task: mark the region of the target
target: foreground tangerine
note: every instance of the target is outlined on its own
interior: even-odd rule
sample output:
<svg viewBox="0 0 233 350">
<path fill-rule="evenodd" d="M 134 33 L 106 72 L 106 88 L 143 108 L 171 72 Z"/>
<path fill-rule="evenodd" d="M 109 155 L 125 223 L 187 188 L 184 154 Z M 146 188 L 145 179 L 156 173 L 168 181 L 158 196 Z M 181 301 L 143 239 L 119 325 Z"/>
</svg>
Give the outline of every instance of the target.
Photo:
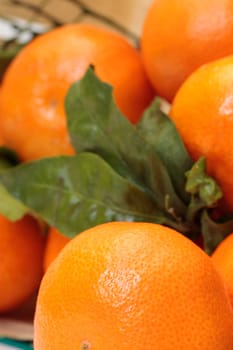
<svg viewBox="0 0 233 350">
<path fill-rule="evenodd" d="M 35 219 L 29 216 L 26 216 L 22 219 L 15 222 L 10 221 L 0 214 L 0 312 L 6 312 L 14 309 L 29 298 L 38 288 L 43 274 L 43 259 L 45 240 L 40 228 Z"/>
<path fill-rule="evenodd" d="M 124 222 L 116 222 L 103 224 L 92 228 L 73 238 L 49 267 L 41 283 L 36 308 L 34 328 L 34 340 L 35 350 L 75 350 L 79 349 L 102 350 L 149 350 L 156 349 L 171 350 L 175 349 L 233 350 L 233 316 L 229 300 L 221 278 L 216 271 L 210 257 L 192 242 L 176 231 L 157 224 Z"/>
<path fill-rule="evenodd" d="M 116 102 L 121 110 L 132 122 L 136 122 L 155 94 L 144 71 L 139 52 L 123 37 L 106 29 L 86 24 L 71 24 L 59 27 L 39 36 L 24 48 L 19 53 L 8 68 L 4 76 L 0 93 L 0 128 L 7 145 L 16 151 L 23 161 L 61 154 L 70 154 L 74 152 L 69 139 L 66 127 L 66 121 L 64 109 L 64 99 L 69 87 L 73 82 L 82 78 L 90 64 L 95 67 L 95 71 L 99 78 L 113 86 L 113 92 Z"/>
<path fill-rule="evenodd" d="M 176 93 L 178 89 L 191 73 L 203 64 L 233 53 L 233 4 L 232 0 L 153 0 L 145 18 L 143 29 L 141 36 L 142 55 L 147 73 L 159 95 L 171 101 Z"/>
<path fill-rule="evenodd" d="M 213 253 L 212 256 L 213 261 L 216 267 L 216 268 L 222 277 L 226 285 L 232 306 L 233 308 L 233 233 L 232 233 L 226 237 L 217 247 Z"/>
<path fill-rule="evenodd" d="M 233 174 L 233 91 L 233 55 L 228 57 L 205 64 L 194 72 L 183 84 L 176 94 L 171 110 L 170 115 L 176 126 L 193 160 L 196 160 L 203 156 L 207 159 L 207 172 L 217 180 L 223 192 L 225 202 L 223 206 L 225 211 L 233 211 L 233 177 L 230 175 Z"/>
</svg>

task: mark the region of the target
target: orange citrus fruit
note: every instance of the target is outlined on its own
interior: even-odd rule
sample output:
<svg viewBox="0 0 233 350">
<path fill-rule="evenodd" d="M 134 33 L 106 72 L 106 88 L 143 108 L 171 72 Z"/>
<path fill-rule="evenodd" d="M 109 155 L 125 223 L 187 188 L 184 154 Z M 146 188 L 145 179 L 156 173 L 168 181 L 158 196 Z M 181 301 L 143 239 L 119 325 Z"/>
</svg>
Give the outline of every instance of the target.
<svg viewBox="0 0 233 350">
<path fill-rule="evenodd" d="M 196 161 L 200 156 L 205 156 L 207 161 L 207 170 L 218 182 L 223 192 L 227 211 L 233 211 L 233 178 L 231 175 L 233 172 L 233 91 L 233 56 L 229 56 L 204 65 L 191 74 L 178 91 L 173 102 L 170 114 L 192 158 Z"/>
<path fill-rule="evenodd" d="M 212 258 L 215 265 L 218 271 L 222 277 L 226 285 L 229 295 L 232 306 L 233 308 L 233 233 L 229 235 L 220 243 L 212 254 Z"/>
<path fill-rule="evenodd" d="M 158 349 L 169 350 L 178 349 L 233 350 L 233 312 L 224 285 L 212 262 L 211 258 L 192 242 L 181 234 L 169 228 L 157 224 L 128 222 L 114 222 L 96 226 L 78 235 L 67 244 L 45 273 L 39 291 L 36 307 L 34 329 L 34 340 L 35 350 L 45 350 L 53 348 L 57 350 L 93 350 L 132 350 L 147 350 Z"/>
<path fill-rule="evenodd" d="M 145 18 L 141 38 L 142 55 L 145 67 L 149 77 L 159 95 L 171 101 L 182 83 L 191 73 L 203 64 L 233 53 L 233 2 L 230 0 L 161 0 L 154 0 L 151 5 Z"/>
<path fill-rule="evenodd" d="M 94 65 L 95 71 L 99 78 L 113 86 L 115 100 L 121 110 L 132 122 L 136 122 L 153 97 L 154 93 L 144 70 L 139 52 L 123 37 L 106 29 L 86 24 L 72 24 L 59 27 L 39 36 L 24 48 L 19 53 L 8 68 L 4 76 L 0 93 L 0 128 L 8 146 L 16 151 L 23 161 L 61 154 L 73 154 L 73 149 L 70 143 L 66 127 L 66 121 L 64 109 L 64 99 L 68 89 L 72 83 L 83 76 L 90 64 Z"/>
<path fill-rule="evenodd" d="M 0 214 L 0 312 L 4 312 L 9 311 L 17 307 L 33 294 L 39 286 L 43 273 L 43 257 L 45 240 L 40 228 L 35 219 L 29 216 L 27 216 L 13 223 Z"/>
<path fill-rule="evenodd" d="M 0 147 L 3 146 L 4 146 L 5 142 L 0 134 Z"/>
<path fill-rule="evenodd" d="M 63 248 L 69 241 L 70 239 L 64 235 L 59 232 L 56 228 L 52 227 L 49 230 L 47 237 L 45 249 L 44 258 L 44 270 L 46 271 L 51 263 L 57 256 Z"/>
</svg>

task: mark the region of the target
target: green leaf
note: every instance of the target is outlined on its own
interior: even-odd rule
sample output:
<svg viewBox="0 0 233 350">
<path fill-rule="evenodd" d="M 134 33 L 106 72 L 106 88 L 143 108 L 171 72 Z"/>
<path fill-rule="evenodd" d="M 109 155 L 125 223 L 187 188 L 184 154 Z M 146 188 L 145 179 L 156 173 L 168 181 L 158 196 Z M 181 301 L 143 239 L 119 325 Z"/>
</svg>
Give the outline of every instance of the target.
<svg viewBox="0 0 233 350">
<path fill-rule="evenodd" d="M 2 185 L 0 185 L 0 210 L 1 214 L 8 218 L 8 219 L 12 221 L 16 221 L 23 217 L 25 214 L 30 212 L 30 210 L 24 205 L 19 201 L 9 194 L 5 187 Z"/>
<path fill-rule="evenodd" d="M 185 173 L 192 167 L 193 163 L 174 124 L 171 120 L 161 109 L 162 100 L 160 98 L 156 98 L 150 106 L 144 113 L 142 117 L 139 121 L 136 126 L 137 129 L 145 140 L 152 145 L 158 155 L 165 166 L 171 178 L 174 187 L 180 197 L 187 203 L 190 198 L 185 189 L 186 178 Z"/>
<path fill-rule="evenodd" d="M 201 223 L 202 232 L 204 243 L 204 248 L 207 253 L 207 254 L 211 255 L 212 253 L 221 241 L 229 234 L 233 232 L 233 219 L 229 219 L 225 221 L 221 222 L 219 221 L 217 222 L 212 219 L 211 218 L 208 214 L 206 210 L 202 212 Z"/>
<path fill-rule="evenodd" d="M 166 218 L 156 205 L 152 199 L 138 187 L 119 175 L 101 158 L 97 155 L 90 153 L 81 153 L 73 157 L 65 156 L 49 158 L 45 158 L 38 161 L 25 163 L 1 173 L 0 174 L 0 181 L 15 198 L 34 211 L 39 217 L 65 234 L 71 237 L 80 232 L 88 228 L 104 222 L 113 221 L 140 221 L 164 223 L 169 223 L 169 218 Z"/>
<path fill-rule="evenodd" d="M 30 211 L 29 209 L 25 207 L 22 203 L 18 201 L 9 194 L 4 186 L 0 185 L 0 211 L 4 216 L 13 221 L 19 220 L 21 218 L 28 212 Z M 4 146 L 0 146 L 0 172 L 6 171 L 6 170 L 19 164 L 19 160 L 15 152 L 8 148 Z"/>
<path fill-rule="evenodd" d="M 142 138 L 136 129 L 121 113 L 117 107 L 112 96 L 112 88 L 98 79 L 90 67 L 83 78 L 71 86 L 66 98 L 65 104 L 68 121 L 68 128 L 72 143 L 77 152 L 81 152 L 86 151 L 96 153 L 109 163 L 114 170 L 127 179 L 138 186 L 153 198 L 157 207 L 166 212 L 174 211 L 174 217 L 182 217 L 185 213 L 185 205 L 175 192 L 168 173 L 166 169 L 153 147 Z"/>
<path fill-rule="evenodd" d="M 132 125 L 121 113 L 115 104 L 112 94 L 112 88 L 99 80 L 90 68 L 83 79 L 72 85 L 67 95 L 65 103 L 69 133 L 73 144 L 78 154 L 74 156 L 65 156 L 41 159 L 37 161 L 19 164 L 16 156 L 9 150 L 0 147 L 0 212 L 12 220 L 17 219 L 29 212 L 50 225 L 55 227 L 70 238 L 88 228 L 108 221 L 134 221 L 155 222 L 171 227 L 193 239 L 203 232 L 206 251 L 211 252 L 216 246 L 233 228 L 233 221 L 215 222 L 208 213 L 222 196 L 222 192 L 214 179 L 207 175 L 205 159 L 201 158 L 195 164 L 191 161 L 177 132 L 170 120 L 160 109 L 160 100 L 155 100 L 151 107 L 146 111 L 137 126 Z"/>
</svg>

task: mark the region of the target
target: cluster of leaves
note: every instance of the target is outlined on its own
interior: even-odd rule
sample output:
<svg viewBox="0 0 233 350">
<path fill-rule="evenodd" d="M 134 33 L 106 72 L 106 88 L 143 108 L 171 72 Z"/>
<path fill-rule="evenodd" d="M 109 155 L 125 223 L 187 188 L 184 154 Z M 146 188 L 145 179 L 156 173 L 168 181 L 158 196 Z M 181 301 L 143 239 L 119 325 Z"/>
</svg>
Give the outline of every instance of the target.
<svg viewBox="0 0 233 350">
<path fill-rule="evenodd" d="M 211 210 L 222 195 L 221 191 L 214 179 L 207 175 L 205 169 L 205 159 L 201 158 L 195 163 L 191 160 L 173 123 L 161 109 L 161 100 L 156 98 L 137 124 L 133 125 L 121 114 L 114 101 L 111 86 L 100 81 L 90 66 L 83 78 L 71 86 L 66 97 L 65 105 L 67 117 L 67 126 L 72 144 L 77 153 L 73 156 L 58 156 L 25 163 L 3 165 L 0 173 L 1 197 L 0 211 L 11 220 L 17 220 L 27 212 L 31 212 L 49 225 L 56 227 L 62 233 L 70 237 L 92 226 L 111 221 L 140 221 L 164 224 L 175 229 L 195 241 L 202 232 L 206 251 L 210 253 L 223 238 L 233 230 L 233 221 L 221 222 L 214 221 L 211 217 Z M 9 159 L 9 154 L 4 150 L 1 159 Z"/>
</svg>

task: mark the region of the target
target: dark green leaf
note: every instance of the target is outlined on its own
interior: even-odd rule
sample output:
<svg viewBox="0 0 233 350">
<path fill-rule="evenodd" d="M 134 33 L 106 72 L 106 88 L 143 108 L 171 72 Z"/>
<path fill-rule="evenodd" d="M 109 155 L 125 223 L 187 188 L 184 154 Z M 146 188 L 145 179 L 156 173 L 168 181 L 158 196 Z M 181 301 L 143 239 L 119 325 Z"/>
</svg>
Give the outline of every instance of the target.
<svg viewBox="0 0 233 350">
<path fill-rule="evenodd" d="M 99 155 L 111 165 L 113 169 L 133 183 L 140 187 L 152 197 L 160 209 L 168 212 L 173 211 L 176 217 L 181 217 L 185 212 L 185 205 L 179 198 L 174 189 L 166 169 L 151 145 L 144 140 L 136 129 L 121 113 L 117 107 L 112 96 L 112 88 L 98 79 L 90 67 L 82 79 L 71 86 L 67 95 L 65 103 L 68 120 L 68 127 L 73 146 L 79 152 L 87 151 L 95 153 Z"/>
<path fill-rule="evenodd" d="M 156 98 L 148 109 L 144 113 L 142 117 L 136 125 L 137 129 L 145 140 L 152 145 L 158 155 L 164 164 L 171 178 L 174 187 L 180 197 L 187 203 L 189 199 L 189 195 L 185 190 L 185 184 L 186 180 L 185 173 L 192 167 L 193 163 L 187 151 L 175 126 L 171 120 L 161 109 L 161 99 Z"/>
<path fill-rule="evenodd" d="M 40 218 L 44 220 L 50 225 L 54 226 L 66 235 L 72 236 L 85 229 L 98 224 L 110 221 L 141 221 L 165 223 L 169 221 L 157 207 L 151 198 L 137 187 L 116 173 L 103 159 L 96 155 L 91 153 L 81 153 L 76 156 L 70 157 L 66 156 L 50 158 L 45 158 L 35 162 L 26 163 L 5 171 L 0 174 L 0 181 L 15 198 L 19 200 L 34 211 Z"/>
<path fill-rule="evenodd" d="M 233 219 L 228 219 L 227 221 L 223 222 L 217 222 L 212 219 L 211 218 L 208 214 L 207 211 L 203 211 L 202 215 L 201 220 L 202 233 L 204 242 L 204 247 L 205 251 L 209 254 L 211 254 L 222 240 L 229 234 L 233 232 Z"/>
</svg>

